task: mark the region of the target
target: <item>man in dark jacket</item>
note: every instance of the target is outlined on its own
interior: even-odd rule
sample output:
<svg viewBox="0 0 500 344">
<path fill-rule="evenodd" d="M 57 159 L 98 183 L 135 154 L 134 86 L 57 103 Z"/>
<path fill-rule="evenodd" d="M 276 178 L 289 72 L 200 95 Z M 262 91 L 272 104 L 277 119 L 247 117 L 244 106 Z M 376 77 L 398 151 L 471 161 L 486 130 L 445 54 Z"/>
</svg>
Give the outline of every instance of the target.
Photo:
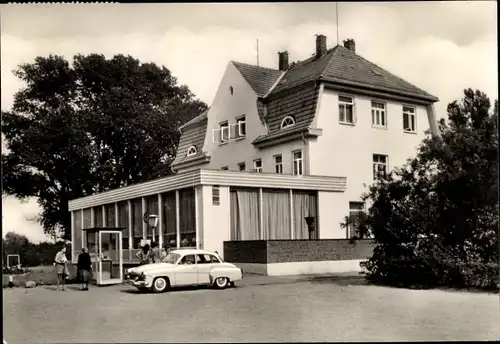
<svg viewBox="0 0 500 344">
<path fill-rule="evenodd" d="M 82 247 L 82 253 L 79 254 L 77 263 L 78 275 L 79 276 L 82 283 L 82 290 L 87 291 L 85 290 L 89 290 L 88 286 L 91 278 L 92 266 L 91 258 L 89 254 L 84 247 L 83 249 Z"/>
</svg>

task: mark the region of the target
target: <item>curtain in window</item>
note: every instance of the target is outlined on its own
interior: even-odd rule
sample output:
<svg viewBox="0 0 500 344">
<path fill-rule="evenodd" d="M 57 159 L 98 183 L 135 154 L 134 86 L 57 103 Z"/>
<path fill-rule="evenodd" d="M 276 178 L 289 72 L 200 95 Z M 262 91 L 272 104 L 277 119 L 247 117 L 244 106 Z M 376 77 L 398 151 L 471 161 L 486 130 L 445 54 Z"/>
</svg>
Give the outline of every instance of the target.
<svg viewBox="0 0 500 344">
<path fill-rule="evenodd" d="M 171 192 L 169 193 L 163 194 L 163 230 L 163 243 L 168 245 L 172 247 L 177 247 L 176 224 L 176 201 L 175 192 Z"/>
<path fill-rule="evenodd" d="M 263 191 L 263 240 L 290 239 L 291 237 L 290 202 L 289 191 Z"/>
<path fill-rule="evenodd" d="M 143 237 L 143 233 L 142 228 L 143 224 L 143 220 L 142 201 L 140 197 L 131 201 L 132 209 L 132 225 L 133 247 L 134 249 L 138 249 L 140 245 L 140 242 Z"/>
<path fill-rule="evenodd" d="M 309 232 L 305 217 L 310 216 L 315 217 L 314 222 L 314 226 L 315 230 L 312 234 L 312 238 L 317 239 L 318 237 L 318 232 L 317 228 L 318 224 L 318 220 L 316 214 L 316 195 L 311 193 L 297 192 L 293 191 L 294 225 L 294 239 L 309 239 Z"/>
<path fill-rule="evenodd" d="M 129 211 L 128 206 L 128 202 L 127 201 L 123 201 L 118 203 L 118 222 L 117 227 L 121 227 L 125 229 L 122 230 L 122 248 L 124 249 L 128 249 L 129 247 L 129 232 L 130 228 L 128 219 L 129 217 L 128 213 Z M 113 206 L 114 209 L 114 203 L 113 205 L 109 205 L 109 207 Z M 113 214 L 114 216 L 114 212 L 113 210 Z"/>
<path fill-rule="evenodd" d="M 91 218 L 91 209 L 89 208 L 85 208 L 87 209 L 83 209 L 83 224 L 82 228 L 90 228 L 92 227 Z"/>
<path fill-rule="evenodd" d="M 115 205 L 113 202 L 112 204 L 108 204 L 105 206 L 106 210 L 106 226 L 109 227 L 117 227 L 117 225 L 115 223 Z"/>
<path fill-rule="evenodd" d="M 180 247 L 196 247 L 196 220 L 195 193 L 195 189 L 191 188 L 189 189 L 180 190 L 179 195 L 179 200 L 180 230 Z"/>
<path fill-rule="evenodd" d="M 259 190 L 231 190 L 230 194 L 231 210 L 231 240 L 259 240 L 260 238 L 259 194 Z"/>
<path fill-rule="evenodd" d="M 103 226 L 103 215 L 102 206 L 96 206 L 98 207 L 94 207 L 94 226 L 100 228 L 104 227 Z"/>
<path fill-rule="evenodd" d="M 82 246 L 81 239 L 82 241 L 82 227 L 81 214 L 81 210 L 76 210 L 78 211 L 73 211 L 73 218 L 74 236 L 72 244 L 76 256 L 80 253 Z"/>
</svg>

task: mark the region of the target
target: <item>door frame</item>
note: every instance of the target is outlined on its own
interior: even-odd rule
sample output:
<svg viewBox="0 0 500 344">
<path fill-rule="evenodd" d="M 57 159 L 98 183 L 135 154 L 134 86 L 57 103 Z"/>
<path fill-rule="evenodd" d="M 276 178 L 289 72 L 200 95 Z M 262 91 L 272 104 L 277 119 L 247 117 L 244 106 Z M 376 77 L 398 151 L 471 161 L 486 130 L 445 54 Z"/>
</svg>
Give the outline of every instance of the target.
<svg viewBox="0 0 500 344">
<path fill-rule="evenodd" d="M 104 230 L 102 231 L 98 231 L 98 251 L 99 255 L 97 265 L 98 263 L 98 275 L 97 284 L 100 285 L 119 284 L 123 282 L 123 263 L 122 240 L 122 232 L 117 230 Z M 117 247 L 119 255 L 119 278 L 112 278 L 103 282 L 102 275 L 102 234 L 118 234 L 118 247 Z"/>
</svg>

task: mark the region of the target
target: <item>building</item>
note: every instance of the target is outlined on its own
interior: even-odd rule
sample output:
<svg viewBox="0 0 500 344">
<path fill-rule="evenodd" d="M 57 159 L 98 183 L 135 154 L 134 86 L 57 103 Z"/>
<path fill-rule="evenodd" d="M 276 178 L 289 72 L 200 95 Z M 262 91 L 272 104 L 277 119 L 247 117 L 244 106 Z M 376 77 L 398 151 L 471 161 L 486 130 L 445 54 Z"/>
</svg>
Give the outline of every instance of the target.
<svg viewBox="0 0 500 344">
<path fill-rule="evenodd" d="M 181 127 L 181 139 L 173 165 L 177 175 L 74 200 L 69 203 L 73 221 L 72 230 L 75 250 L 90 244 L 80 230 L 97 226 L 123 228 L 124 259 L 131 261 L 142 239 L 151 235 L 142 219 L 143 213 L 158 214 L 160 220 L 155 241 L 180 246 L 195 246 L 224 252 L 223 241 L 274 240 L 345 239 L 352 234 L 339 226 L 348 214 L 354 215 L 365 209 L 360 196 L 378 175 L 402 164 L 413 155 L 427 130 L 438 136 L 437 124 L 433 104 L 439 99 L 357 55 L 354 40 L 349 39 L 331 49 L 327 49 L 326 37 L 318 34 L 314 56 L 304 61 L 289 64 L 288 52 L 279 52 L 277 70 L 230 61 L 209 109 Z M 306 216 L 314 223 L 308 227 Z"/>
</svg>

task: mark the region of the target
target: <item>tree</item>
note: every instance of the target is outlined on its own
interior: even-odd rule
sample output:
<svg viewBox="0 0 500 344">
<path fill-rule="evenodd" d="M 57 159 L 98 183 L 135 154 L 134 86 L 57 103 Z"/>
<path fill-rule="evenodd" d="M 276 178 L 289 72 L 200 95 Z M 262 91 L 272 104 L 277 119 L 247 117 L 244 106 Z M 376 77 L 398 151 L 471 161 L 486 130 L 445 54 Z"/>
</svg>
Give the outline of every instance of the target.
<svg viewBox="0 0 500 344">
<path fill-rule="evenodd" d="M 498 128 L 498 106 L 496 101 L 492 112 L 490 101 L 484 93 L 467 88 L 460 103 L 456 101 L 448 105 L 448 121 L 440 120 L 442 137 L 427 137 L 420 146 L 416 157 L 373 185 L 364 197 L 371 202 L 372 206 L 361 228 L 372 232 L 375 240 L 374 256 L 364 265 L 369 280 L 386 284 L 415 285 L 445 284 L 493 286 L 498 282 Z"/>
<path fill-rule="evenodd" d="M 142 63 L 130 56 L 117 55 L 107 60 L 103 55 L 93 54 L 86 56 L 80 55 L 74 56 L 72 65 L 61 56 L 37 57 L 34 63 L 22 65 L 13 73 L 24 82 L 25 87 L 16 93 L 12 112 L 2 112 L 2 129 L 9 153 L 2 155 L 3 191 L 22 200 L 35 196 L 42 209 L 39 220 L 45 232 L 50 234 L 58 230 L 64 230 L 64 238 L 70 238 L 70 216 L 68 209 L 68 200 L 171 174 L 170 164 L 175 155 L 179 137 L 178 127 L 206 109 L 207 105 L 196 99 L 187 86 L 179 85 L 168 69 L 151 63 Z"/>
</svg>

